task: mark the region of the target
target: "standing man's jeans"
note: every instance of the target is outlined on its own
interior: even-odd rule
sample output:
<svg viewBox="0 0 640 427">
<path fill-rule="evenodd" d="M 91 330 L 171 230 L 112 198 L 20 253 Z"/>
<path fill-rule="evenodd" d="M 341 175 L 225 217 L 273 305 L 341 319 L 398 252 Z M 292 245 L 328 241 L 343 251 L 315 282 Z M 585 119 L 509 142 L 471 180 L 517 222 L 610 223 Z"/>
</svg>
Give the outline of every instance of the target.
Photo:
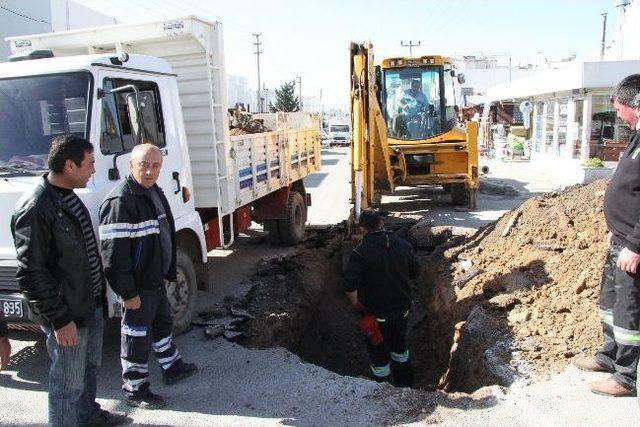
<svg viewBox="0 0 640 427">
<path fill-rule="evenodd" d="M 51 426 L 72 426 L 89 424 L 97 414 L 100 407 L 95 401 L 96 395 L 96 381 L 97 371 L 101 363 L 104 322 L 102 308 L 98 307 L 95 312 L 93 321 L 78 329 L 78 338 L 79 344 L 75 346 L 59 346 L 57 342 L 52 328 L 45 326 L 41 327 L 47 335 L 46 345 L 52 362 L 49 377 L 48 419 Z"/>
</svg>

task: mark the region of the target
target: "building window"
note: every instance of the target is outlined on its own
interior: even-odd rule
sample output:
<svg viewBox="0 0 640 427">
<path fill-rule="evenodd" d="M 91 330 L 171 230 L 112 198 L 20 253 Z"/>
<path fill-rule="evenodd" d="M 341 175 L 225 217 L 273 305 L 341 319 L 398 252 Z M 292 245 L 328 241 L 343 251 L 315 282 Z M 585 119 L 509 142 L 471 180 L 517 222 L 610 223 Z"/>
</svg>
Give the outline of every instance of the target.
<svg viewBox="0 0 640 427">
<path fill-rule="evenodd" d="M 631 136 L 631 129 L 623 122 L 618 118 L 608 95 L 593 95 L 592 120 L 589 145 L 589 157 L 595 157 L 609 161 L 617 161 L 621 152 L 626 148 Z"/>
<path fill-rule="evenodd" d="M 563 99 L 559 101 L 558 128 L 557 126 L 558 136 L 558 142 L 556 155 L 559 157 L 563 157 L 566 153 L 567 133 L 568 109 L 568 99 Z"/>
<path fill-rule="evenodd" d="M 555 112 L 555 100 L 550 100 L 546 102 L 546 112 L 545 123 L 546 121 L 545 130 L 545 148 L 544 152 L 547 154 L 552 154 L 553 146 L 554 134 Z"/>
<path fill-rule="evenodd" d="M 534 113 L 534 118 L 533 123 L 535 139 L 534 140 L 534 152 L 542 152 L 543 143 L 544 139 L 544 123 L 545 119 L 544 112 L 544 102 L 537 102 L 535 106 Z"/>
<path fill-rule="evenodd" d="M 584 104 L 584 100 L 579 99 L 574 101 L 575 105 L 573 119 L 572 134 L 568 137 L 572 144 L 572 159 L 581 159 L 581 145 L 582 141 L 583 121 Z"/>
</svg>

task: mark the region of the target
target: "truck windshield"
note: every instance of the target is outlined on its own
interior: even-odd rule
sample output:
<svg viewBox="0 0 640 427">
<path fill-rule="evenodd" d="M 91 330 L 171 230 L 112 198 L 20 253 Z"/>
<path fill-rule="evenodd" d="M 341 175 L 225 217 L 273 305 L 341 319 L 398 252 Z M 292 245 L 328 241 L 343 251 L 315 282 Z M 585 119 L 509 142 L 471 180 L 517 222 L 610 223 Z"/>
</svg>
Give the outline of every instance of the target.
<svg viewBox="0 0 640 427">
<path fill-rule="evenodd" d="M 330 127 L 330 132 L 341 132 L 348 133 L 349 131 L 349 125 L 333 125 L 331 126 Z"/>
<path fill-rule="evenodd" d="M 63 74 L 0 79 L 0 172 L 25 172 L 47 170 L 47 158 L 51 140 L 60 134 L 73 134 L 87 139 L 88 127 L 88 117 L 90 94 L 90 74 L 85 72 Z"/>
<path fill-rule="evenodd" d="M 383 103 L 385 110 L 385 115 L 389 137 L 407 140 L 416 140 L 429 138 L 445 131 L 447 121 L 443 114 L 443 91 L 441 85 L 442 67 L 431 67 L 396 69 L 386 70 L 384 74 L 384 86 Z"/>
</svg>

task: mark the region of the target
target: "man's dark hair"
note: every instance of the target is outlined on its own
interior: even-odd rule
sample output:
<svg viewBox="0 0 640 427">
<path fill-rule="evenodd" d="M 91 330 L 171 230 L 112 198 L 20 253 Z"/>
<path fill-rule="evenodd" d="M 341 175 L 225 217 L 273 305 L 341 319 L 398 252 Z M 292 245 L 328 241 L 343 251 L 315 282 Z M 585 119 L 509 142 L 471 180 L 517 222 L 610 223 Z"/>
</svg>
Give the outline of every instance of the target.
<svg viewBox="0 0 640 427">
<path fill-rule="evenodd" d="M 640 93 L 640 74 L 633 74 L 626 77 L 615 87 L 611 93 L 611 100 L 612 102 L 616 100 L 620 103 L 629 106 L 633 106 L 633 101 L 636 96 Z"/>
<path fill-rule="evenodd" d="M 371 209 L 367 209 L 362 211 L 359 218 L 359 225 L 364 228 L 368 231 L 374 231 L 378 229 L 382 224 L 382 219 L 375 210 Z"/>
<path fill-rule="evenodd" d="M 48 166 L 50 171 L 58 173 L 63 172 L 66 161 L 71 160 L 75 165 L 80 166 L 86 152 L 90 153 L 94 151 L 93 145 L 85 139 L 75 135 L 61 135 L 54 138 L 52 141 L 48 157 Z"/>
</svg>

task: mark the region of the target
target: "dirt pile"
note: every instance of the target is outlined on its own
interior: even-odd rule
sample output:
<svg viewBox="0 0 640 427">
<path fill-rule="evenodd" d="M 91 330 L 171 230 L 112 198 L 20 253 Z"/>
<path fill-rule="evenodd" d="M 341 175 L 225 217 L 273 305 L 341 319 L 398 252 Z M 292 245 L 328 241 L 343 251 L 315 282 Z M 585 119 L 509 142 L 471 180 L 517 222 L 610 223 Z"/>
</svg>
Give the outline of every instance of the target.
<svg viewBox="0 0 640 427">
<path fill-rule="evenodd" d="M 462 246 L 448 249 L 431 256 L 431 264 L 435 269 L 433 279 L 441 301 L 444 289 L 449 289 L 460 314 L 469 313 L 461 319 L 467 322 L 458 326 L 462 336 L 457 343 L 461 347 L 476 346 L 485 359 L 491 359 L 492 354 L 516 370 L 525 371 L 531 367 L 536 374 L 557 371 L 564 367 L 569 359 L 578 354 L 592 354 L 601 343 L 601 333 L 597 310 L 597 301 L 601 271 L 606 251 L 606 229 L 602 208 L 606 182 L 600 181 L 587 186 L 578 187 L 528 200 L 517 209 L 508 213 L 495 223 L 479 232 Z M 472 329 L 479 324 L 491 325 L 494 330 L 492 337 L 477 337 L 485 332 Z M 525 367 L 517 367 L 517 361 L 510 360 L 509 353 L 519 359 L 532 362 Z M 499 378 L 505 375 L 490 369 Z M 456 369 L 455 356 L 450 367 Z"/>
<path fill-rule="evenodd" d="M 592 354 L 601 342 L 597 303 L 600 274 L 606 249 L 606 229 L 602 210 L 605 182 L 597 183 L 531 199 L 489 226 L 477 231 L 455 227 L 431 227 L 427 219 L 420 221 L 390 215 L 385 221 L 388 229 L 412 242 L 424 264 L 423 274 L 413 283 L 415 298 L 409 321 L 409 344 L 417 388 L 469 392 L 491 384 L 509 385 L 519 377 L 561 370 L 575 354 Z M 265 259 L 256 267 L 255 284 L 240 306 L 251 314 L 251 320 L 242 324 L 240 343 L 252 347 L 284 346 L 305 360 L 344 375 L 368 376 L 368 363 L 364 341 L 356 329 L 356 318 L 350 310 L 343 292 L 341 269 L 346 248 L 343 228 L 334 227 L 311 235 L 293 257 Z"/>
</svg>

